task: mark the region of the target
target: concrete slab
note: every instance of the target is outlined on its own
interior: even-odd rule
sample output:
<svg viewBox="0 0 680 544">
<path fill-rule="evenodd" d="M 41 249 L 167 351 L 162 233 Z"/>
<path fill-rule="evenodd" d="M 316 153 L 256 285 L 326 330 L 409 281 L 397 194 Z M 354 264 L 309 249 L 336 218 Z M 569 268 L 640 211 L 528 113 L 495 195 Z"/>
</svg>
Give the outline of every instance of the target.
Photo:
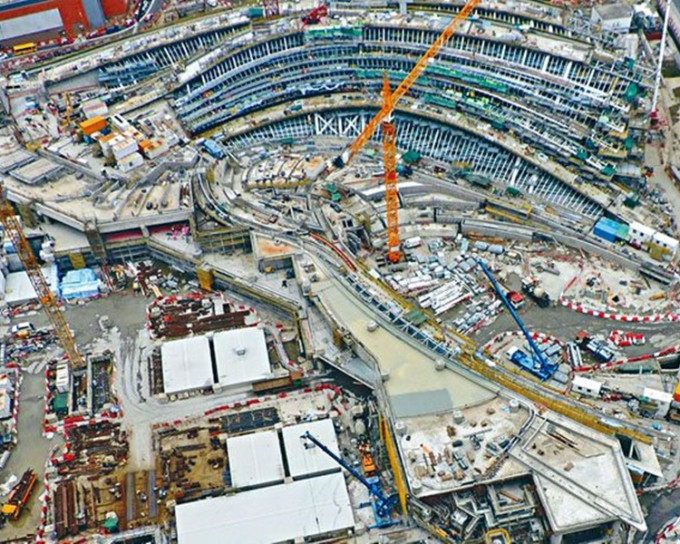
<svg viewBox="0 0 680 544">
<path fill-rule="evenodd" d="M 376 318 L 372 311 L 334 280 L 316 283 L 313 290 L 331 310 L 333 314 L 375 358 L 383 373 L 389 373 L 389 379 L 385 384 L 387 392 L 391 398 L 412 394 L 442 394 L 437 392 L 445 391 L 449 398 L 451 407 L 458 408 L 478 404 L 488 400 L 495 396 L 493 392 L 452 371 L 447 370 L 439 372 L 435 370 L 434 358 L 425 354 L 383 327 L 371 333 L 366 328 L 367 323 Z M 439 402 L 430 413 L 437 413 L 442 406 Z"/>
</svg>

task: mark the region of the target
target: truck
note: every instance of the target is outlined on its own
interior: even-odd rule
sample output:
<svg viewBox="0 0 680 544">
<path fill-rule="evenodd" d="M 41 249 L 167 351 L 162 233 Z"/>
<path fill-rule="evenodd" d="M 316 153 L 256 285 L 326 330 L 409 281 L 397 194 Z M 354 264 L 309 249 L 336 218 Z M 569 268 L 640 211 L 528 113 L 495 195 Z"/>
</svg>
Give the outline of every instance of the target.
<svg viewBox="0 0 680 544">
<path fill-rule="evenodd" d="M 201 143 L 202 148 L 211 156 L 216 159 L 225 159 L 225 154 L 223 150 L 220 146 L 215 140 L 209 138 L 205 138 Z"/>
<path fill-rule="evenodd" d="M 587 331 L 583 330 L 576 333 L 576 343 L 583 349 L 590 353 L 595 359 L 601 363 L 606 363 L 611 361 L 614 357 L 615 353 L 603 343 L 594 338 L 590 337 Z"/>
<path fill-rule="evenodd" d="M 585 349 L 591 353 L 595 359 L 603 363 L 610 362 L 614 357 L 614 352 L 602 343 L 595 339 L 589 339 L 585 344 Z"/>
<path fill-rule="evenodd" d="M 422 238 L 418 236 L 414 237 L 412 237 L 405 240 L 403 244 L 405 249 L 412 249 L 418 247 L 422 245 Z"/>
<path fill-rule="evenodd" d="M 551 303 L 549 295 L 545 291 L 539 284 L 538 280 L 534 278 L 522 278 L 522 291 L 534 300 L 539 307 L 544 308 L 549 307 Z"/>
<path fill-rule="evenodd" d="M 4 517 L 14 521 L 18 520 L 24 507 L 25 507 L 35 487 L 37 479 L 37 473 L 30 468 L 25 471 L 20 480 L 9 494 L 6 502 L 0 510 L 0 512 Z"/>
</svg>

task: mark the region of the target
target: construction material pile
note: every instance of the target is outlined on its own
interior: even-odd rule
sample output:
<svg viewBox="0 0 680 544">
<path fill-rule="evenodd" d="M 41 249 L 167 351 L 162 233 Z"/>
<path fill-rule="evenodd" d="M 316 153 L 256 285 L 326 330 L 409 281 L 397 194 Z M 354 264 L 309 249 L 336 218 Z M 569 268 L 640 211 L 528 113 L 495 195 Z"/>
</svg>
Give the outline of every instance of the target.
<svg viewBox="0 0 680 544">
<path fill-rule="evenodd" d="M 120 428 L 119 424 L 106 421 L 74 427 L 67 430 L 68 441 L 61 456 L 51 458 L 51 464 L 56 467 L 59 474 L 72 476 L 90 474 L 106 475 L 112 472 L 117 468 L 127 462 L 128 450 L 128 444 L 126 432 Z"/>
<path fill-rule="evenodd" d="M 147 314 L 148 328 L 152 337 L 157 338 L 179 338 L 195 333 L 202 333 L 210 331 L 240 328 L 256 323 L 254 309 L 243 306 L 236 306 L 220 296 L 206 295 L 199 293 L 192 293 L 180 297 L 170 296 L 156 300 L 149 306 Z"/>
</svg>

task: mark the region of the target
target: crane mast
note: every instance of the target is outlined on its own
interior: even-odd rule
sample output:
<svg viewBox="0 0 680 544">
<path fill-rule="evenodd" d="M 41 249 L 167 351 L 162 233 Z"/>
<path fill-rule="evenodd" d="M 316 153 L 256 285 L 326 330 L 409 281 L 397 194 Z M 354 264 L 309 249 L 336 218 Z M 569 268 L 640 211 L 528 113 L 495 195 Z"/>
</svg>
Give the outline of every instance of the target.
<svg viewBox="0 0 680 544">
<path fill-rule="evenodd" d="M 550 368 L 551 364 L 547 359 L 543 352 L 541 351 L 519 315 L 510 303 L 500 285 L 484 262 L 480 259 L 476 259 L 476 261 L 494 289 L 496 293 L 503 303 L 520 329 L 532 351 L 537 360 L 540 362 L 542 368 Z"/>
<path fill-rule="evenodd" d="M 0 199 L 0 220 L 7 236 L 13 244 L 39 300 L 54 330 L 58 340 L 69 360 L 72 368 L 82 368 L 85 364 L 83 359 L 76 347 L 73 336 L 60 310 L 59 305 L 44 276 L 11 205 L 5 197 L 4 192 Z"/>
<path fill-rule="evenodd" d="M 344 164 L 348 163 L 365 145 L 375 133 L 377 129 L 385 118 L 391 113 L 398 102 L 410 89 L 418 78 L 426 69 L 430 60 L 434 58 L 453 35 L 459 26 L 477 7 L 481 0 L 469 0 L 420 59 L 391 95 L 390 104 L 384 103 L 382 107 L 366 125 L 360 134 L 350 145 L 341 158 Z"/>
<path fill-rule="evenodd" d="M 389 518 L 392 511 L 396 505 L 398 499 L 396 495 L 385 496 L 378 480 L 370 481 L 366 478 L 352 466 L 337 455 L 325 445 L 307 430 L 300 438 L 310 442 L 321 449 L 322 451 L 350 473 L 355 478 L 366 487 L 369 493 L 374 498 L 377 514 L 383 518 Z"/>
<path fill-rule="evenodd" d="M 383 152 L 385 194 L 388 250 L 388 260 L 393 263 L 400 261 L 400 244 L 398 210 L 399 204 L 397 185 L 396 158 L 396 132 L 392 116 L 390 112 L 381 122 L 382 144 Z M 383 107 L 389 108 L 389 112 L 393 109 L 392 100 L 387 72 L 385 72 L 383 80 Z"/>
</svg>

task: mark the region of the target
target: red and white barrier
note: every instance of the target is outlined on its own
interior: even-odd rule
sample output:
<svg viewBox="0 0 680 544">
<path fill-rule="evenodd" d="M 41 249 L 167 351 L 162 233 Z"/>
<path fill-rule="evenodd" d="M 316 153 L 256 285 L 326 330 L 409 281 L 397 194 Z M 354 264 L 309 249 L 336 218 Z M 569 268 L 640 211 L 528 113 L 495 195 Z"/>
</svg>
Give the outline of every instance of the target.
<svg viewBox="0 0 680 544">
<path fill-rule="evenodd" d="M 564 306 L 578 312 L 603 319 L 607 319 L 617 321 L 635 323 L 656 323 L 664 321 L 676 322 L 680 320 L 680 313 L 666 312 L 662 314 L 642 315 L 619 314 L 607 311 L 589 308 L 584 306 L 580 303 L 560 297 L 560 303 Z"/>
<path fill-rule="evenodd" d="M 504 346 L 497 346 L 507 341 L 508 339 L 516 337 L 523 337 L 523 333 L 520 331 L 506 331 L 497 335 L 484 345 L 482 349 L 489 349 L 492 351 L 497 351 Z M 540 344 L 550 343 L 559 345 L 563 347 L 564 343 L 557 338 L 547 334 L 534 332 L 530 335 L 534 341 Z"/>
<path fill-rule="evenodd" d="M 587 367 L 579 367 L 574 369 L 575 372 L 583 372 L 605 370 L 609 370 L 621 365 L 628 363 L 642 362 L 643 361 L 659 358 L 680 353 L 680 345 L 675 345 L 660 351 L 652 353 L 610 361 L 610 362 Z"/>
<path fill-rule="evenodd" d="M 626 332 L 619 330 L 613 330 L 609 336 L 609 341 L 620 347 L 628 347 L 634 345 L 644 345 L 646 342 L 645 336 L 641 333 Z"/>
</svg>

